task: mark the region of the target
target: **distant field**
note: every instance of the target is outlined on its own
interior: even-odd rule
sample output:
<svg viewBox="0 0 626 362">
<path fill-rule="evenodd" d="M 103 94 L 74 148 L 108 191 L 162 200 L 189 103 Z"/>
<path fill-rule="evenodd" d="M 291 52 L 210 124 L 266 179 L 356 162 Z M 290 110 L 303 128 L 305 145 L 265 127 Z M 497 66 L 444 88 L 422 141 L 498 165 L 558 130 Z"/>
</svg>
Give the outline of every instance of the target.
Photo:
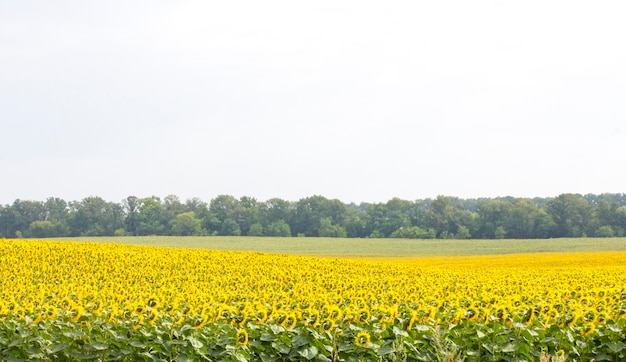
<svg viewBox="0 0 626 362">
<path fill-rule="evenodd" d="M 390 257 L 424 256 L 487 255 L 544 252 L 594 251 L 626 250 L 626 238 L 573 238 L 520 240 L 516 239 L 494 240 L 440 240 L 373 239 L 327 238 L 307 238 L 243 237 L 212 236 L 202 237 L 157 236 L 128 237 L 100 237 L 62 238 L 57 240 L 74 240 L 174 247 L 264 252 L 309 255 L 344 256 L 367 256 Z"/>
</svg>

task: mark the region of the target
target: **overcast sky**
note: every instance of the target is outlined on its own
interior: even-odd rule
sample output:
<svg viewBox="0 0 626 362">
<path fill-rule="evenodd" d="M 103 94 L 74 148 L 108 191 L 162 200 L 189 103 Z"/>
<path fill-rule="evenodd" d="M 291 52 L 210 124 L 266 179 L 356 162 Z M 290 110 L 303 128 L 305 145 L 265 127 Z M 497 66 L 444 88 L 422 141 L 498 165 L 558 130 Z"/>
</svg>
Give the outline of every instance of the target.
<svg viewBox="0 0 626 362">
<path fill-rule="evenodd" d="M 177 195 L 182 199 L 198 197 L 208 202 L 217 195 L 251 196 L 263 201 L 276 196 L 291 201 L 316 194 L 348 202 L 381 202 L 396 197 L 411 200 L 447 195 L 465 198 L 506 196 L 529 197 L 576 193 L 626 192 L 626 2 L 620 1 L 317 1 L 0 1 L 0 170 L 0 204 L 12 203 L 16 199 L 44 200 L 52 195 L 70 201 L 96 195 L 115 203 L 132 194 L 139 197 Z"/>
</svg>

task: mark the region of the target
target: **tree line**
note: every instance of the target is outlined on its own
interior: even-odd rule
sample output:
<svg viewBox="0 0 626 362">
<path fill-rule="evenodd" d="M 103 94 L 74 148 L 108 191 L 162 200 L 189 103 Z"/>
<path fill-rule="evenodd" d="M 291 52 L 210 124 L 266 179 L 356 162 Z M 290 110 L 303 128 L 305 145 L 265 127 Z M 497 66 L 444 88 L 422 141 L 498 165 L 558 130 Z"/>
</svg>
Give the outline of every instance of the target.
<svg viewBox="0 0 626 362">
<path fill-rule="evenodd" d="M 624 236 L 626 228 L 626 194 L 563 194 L 549 198 L 519 198 L 509 197 L 466 199 L 448 196 L 412 201 L 395 198 L 383 203 L 346 203 L 316 195 L 293 202 L 277 198 L 262 201 L 246 196 L 238 198 L 228 195 L 219 195 L 207 203 L 198 198 L 191 198 L 183 202 L 173 194 L 162 199 L 156 196 L 141 198 L 130 196 L 118 203 L 106 201 L 99 197 L 88 197 L 81 200 L 68 202 L 60 198 L 50 197 L 44 201 L 16 200 L 11 204 L 0 205 L 0 237 L 7 238 L 23 237 L 34 238 L 78 236 L 171 235 L 189 236 L 193 235 L 262 236 L 286 237 L 291 236 L 374 238 L 402 238 L 431 239 L 436 238 L 479 239 L 581 237 L 588 236 L 603 237 Z"/>
</svg>

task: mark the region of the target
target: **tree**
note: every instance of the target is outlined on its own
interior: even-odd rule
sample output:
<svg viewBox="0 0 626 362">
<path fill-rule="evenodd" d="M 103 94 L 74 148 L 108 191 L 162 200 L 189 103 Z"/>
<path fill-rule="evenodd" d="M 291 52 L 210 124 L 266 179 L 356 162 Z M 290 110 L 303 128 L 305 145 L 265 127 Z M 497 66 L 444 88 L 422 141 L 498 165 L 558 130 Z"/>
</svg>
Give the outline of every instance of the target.
<svg viewBox="0 0 626 362">
<path fill-rule="evenodd" d="M 240 214 L 240 210 L 239 201 L 231 195 L 218 195 L 217 197 L 211 200 L 209 207 L 210 216 L 208 220 L 209 228 L 216 231 L 221 235 L 235 235 L 230 233 L 235 233 L 237 235 L 241 235 L 241 229 L 237 221 Z M 224 225 L 228 219 L 230 224 Z M 233 223 L 237 224 L 236 229 L 232 223 Z"/>
<path fill-rule="evenodd" d="M 138 210 L 140 201 L 136 196 L 129 196 L 122 201 L 123 208 L 126 214 L 125 223 L 125 229 L 127 234 L 132 235 L 137 235 L 137 228 L 139 220 Z"/>
<path fill-rule="evenodd" d="M 347 237 L 352 237 L 350 238 L 359 237 L 365 237 L 370 235 L 364 232 L 365 227 L 365 223 L 362 214 L 358 208 L 354 205 L 349 205 L 346 210 L 346 214 L 344 220 L 344 227 L 347 233 Z"/>
<path fill-rule="evenodd" d="M 0 229 L 3 235 L 10 238 L 17 236 L 18 232 L 21 235 L 26 232 L 32 222 L 45 220 L 45 210 L 42 202 L 16 199 L 12 205 L 3 208 L 2 215 L 0 219 Z"/>
<path fill-rule="evenodd" d="M 53 222 L 46 220 L 44 221 L 33 221 L 28 228 L 24 234 L 26 237 L 39 238 L 45 238 L 58 237 L 65 236 L 69 234 L 69 230 L 67 226 L 63 223 L 57 222 Z"/>
<path fill-rule="evenodd" d="M 464 226 L 470 233 L 474 231 L 477 217 L 475 213 L 463 209 L 463 205 L 458 199 L 440 195 L 430 203 L 430 207 L 424 212 L 424 218 L 427 226 L 436 230 L 439 238 L 450 238 L 457 234 L 459 227 Z"/>
<path fill-rule="evenodd" d="M 68 224 L 72 236 L 113 236 L 116 230 L 124 227 L 124 213 L 121 205 L 106 201 L 99 197 L 88 197 L 78 202 L 72 202 L 70 205 L 70 212 Z"/>
<path fill-rule="evenodd" d="M 268 200 L 260 205 L 260 215 L 261 221 L 264 225 L 268 225 L 274 222 L 281 220 L 289 224 L 292 216 L 292 211 L 294 207 L 292 203 L 288 201 L 283 200 L 279 198 L 273 198 Z"/>
<path fill-rule="evenodd" d="M 43 203 L 44 215 L 44 221 L 49 221 L 55 224 L 61 224 L 66 225 L 69 214 L 69 207 L 68 203 L 64 200 L 59 198 L 50 197 Z"/>
<path fill-rule="evenodd" d="M 185 207 L 181 202 L 177 195 L 169 195 L 164 198 L 162 203 L 163 209 L 163 220 L 168 222 L 173 219 L 178 215 L 182 213 L 186 212 Z"/>
<path fill-rule="evenodd" d="M 196 197 L 185 200 L 184 208 L 184 212 L 193 212 L 196 217 L 203 220 L 209 216 L 208 204 L 200 199 Z"/>
<path fill-rule="evenodd" d="M 167 221 L 163 210 L 163 206 L 159 197 L 153 196 L 151 197 L 139 199 L 137 205 L 136 230 L 135 235 L 166 235 L 166 225 Z"/>
<path fill-rule="evenodd" d="M 332 217 L 325 217 L 320 219 L 320 225 L 318 231 L 318 235 L 321 237 L 347 237 L 347 233 L 345 229 L 341 226 L 337 224 L 332 224 Z"/>
<path fill-rule="evenodd" d="M 497 239 L 504 239 L 507 235 L 507 231 L 504 226 L 497 226 L 494 232 L 494 238 Z"/>
<path fill-rule="evenodd" d="M 260 223 L 261 219 L 260 214 L 260 209 L 261 205 L 255 198 L 244 196 L 239 199 L 238 206 L 236 210 L 236 218 L 237 222 L 240 226 L 242 234 L 245 235 L 249 235 L 249 231 L 252 225 Z"/>
<path fill-rule="evenodd" d="M 615 210 L 616 216 L 616 222 L 617 224 L 615 228 L 617 231 L 617 235 L 622 236 L 625 234 L 626 226 L 626 206 L 620 206 Z"/>
<path fill-rule="evenodd" d="M 283 220 L 279 220 L 271 223 L 265 228 L 265 236 L 274 236 L 287 237 L 292 236 L 290 226 Z"/>
<path fill-rule="evenodd" d="M 597 237 L 614 237 L 615 235 L 615 233 L 613 229 L 610 225 L 605 225 L 600 227 L 596 230 L 595 235 Z"/>
<path fill-rule="evenodd" d="M 173 235 L 187 236 L 200 235 L 202 234 L 202 230 L 201 225 L 202 221 L 200 219 L 196 218 L 194 212 L 186 212 L 178 215 L 173 219 L 169 222 L 171 231 Z"/>
<path fill-rule="evenodd" d="M 240 227 L 235 220 L 228 218 L 222 222 L 221 228 L 219 232 L 219 235 L 226 236 L 239 236 L 241 235 L 241 231 Z"/>
<path fill-rule="evenodd" d="M 315 195 L 313 196 L 301 199 L 296 204 L 293 217 L 291 223 L 291 230 L 296 234 L 303 234 L 307 236 L 319 236 L 320 220 L 324 217 L 328 217 L 327 212 L 329 200 L 322 196 Z"/>
<path fill-rule="evenodd" d="M 263 227 L 260 223 L 256 223 L 251 225 L 248 231 L 248 236 L 262 236 L 264 235 L 264 231 Z"/>
<path fill-rule="evenodd" d="M 502 233 L 505 228 L 505 221 L 509 216 L 512 206 L 510 201 L 505 199 L 486 199 L 480 201 L 478 204 L 478 210 L 477 212 L 479 221 L 479 225 L 478 235 L 483 238 L 491 239 L 494 238 L 499 239 L 503 238 Z M 496 230 L 499 230 L 497 237 L 496 234 Z"/>
<path fill-rule="evenodd" d="M 557 197 L 550 200 L 547 205 L 547 211 L 551 216 L 555 224 L 555 232 L 553 236 L 560 237 L 579 237 L 590 233 L 588 222 L 592 217 L 592 208 L 588 201 L 579 195 L 569 194 L 562 194 Z"/>
<path fill-rule="evenodd" d="M 455 236 L 456 239 L 467 239 L 471 238 L 471 235 L 469 230 L 466 226 L 462 225 L 460 225 L 457 229 Z"/>
<path fill-rule="evenodd" d="M 529 199 L 519 199 L 512 204 L 507 213 L 503 216 L 502 225 L 507 231 L 506 236 L 509 238 L 544 238 L 548 236 L 554 225 L 550 217 L 545 211 L 540 209 Z"/>
<path fill-rule="evenodd" d="M 401 227 L 395 231 L 389 236 L 392 238 L 396 238 L 417 239 L 431 239 L 435 238 L 436 234 L 435 230 L 431 229 L 425 230 L 417 226 L 411 226 L 407 227 Z"/>
</svg>

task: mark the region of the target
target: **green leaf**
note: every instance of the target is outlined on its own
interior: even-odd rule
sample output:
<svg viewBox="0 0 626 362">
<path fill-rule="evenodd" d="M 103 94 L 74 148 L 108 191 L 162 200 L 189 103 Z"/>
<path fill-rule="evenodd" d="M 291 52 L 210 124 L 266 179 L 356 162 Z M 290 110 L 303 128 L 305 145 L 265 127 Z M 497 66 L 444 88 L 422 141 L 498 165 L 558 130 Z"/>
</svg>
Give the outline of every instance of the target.
<svg viewBox="0 0 626 362">
<path fill-rule="evenodd" d="M 73 339 L 81 339 L 87 336 L 85 334 L 81 331 L 64 331 L 63 334 L 66 337 Z"/>
<path fill-rule="evenodd" d="M 349 351 L 353 349 L 353 345 L 351 343 L 339 342 L 337 348 L 339 352 Z"/>
<path fill-rule="evenodd" d="M 612 352 L 617 353 L 623 350 L 626 345 L 623 343 L 620 342 L 616 343 L 610 342 L 605 345 L 612 351 Z"/>
<path fill-rule="evenodd" d="M 311 341 L 311 339 L 309 337 L 300 335 L 297 335 L 293 337 L 292 342 L 292 346 L 295 348 L 297 348 L 305 345 L 310 343 Z"/>
<path fill-rule="evenodd" d="M 395 350 L 392 344 L 392 342 L 387 342 L 387 343 L 383 345 L 378 349 L 377 354 L 380 356 L 386 355 L 394 352 Z"/>
<path fill-rule="evenodd" d="M 65 344 L 61 343 L 62 344 L 57 344 L 51 347 L 46 349 L 47 354 L 54 354 L 59 352 L 66 348 L 69 345 Z"/>
<path fill-rule="evenodd" d="M 314 346 L 313 346 L 306 347 L 308 348 L 298 350 L 298 354 L 308 360 L 315 358 L 315 357 L 318 353 L 318 349 Z"/>
<path fill-rule="evenodd" d="M 267 333 L 262 333 L 260 337 L 260 340 L 263 341 L 274 341 L 278 338 L 275 335 Z"/>
<path fill-rule="evenodd" d="M 233 355 L 236 359 L 237 361 L 242 362 L 248 362 L 248 358 L 246 358 L 243 354 L 238 351 L 237 351 L 233 353 Z"/>
<path fill-rule="evenodd" d="M 612 359 L 612 357 L 605 353 L 601 353 L 595 356 L 594 357 L 594 361 L 611 361 Z"/>
<path fill-rule="evenodd" d="M 270 323 L 269 327 L 272 332 L 276 335 L 276 334 L 280 334 L 284 332 L 285 330 L 282 326 L 271 324 Z"/>
<path fill-rule="evenodd" d="M 396 326 L 393 326 L 392 331 L 393 329 L 393 333 L 397 336 L 409 337 L 409 334 L 405 331 L 401 329 Z"/>
<path fill-rule="evenodd" d="M 217 342 L 218 345 L 221 346 L 233 345 L 235 342 L 234 338 L 227 336 L 223 336 L 219 338 Z"/>
<path fill-rule="evenodd" d="M 505 353 L 511 353 L 516 351 L 519 349 L 519 345 L 517 344 L 508 343 L 504 345 L 501 350 Z"/>
<path fill-rule="evenodd" d="M 608 324 L 607 326 L 609 330 L 611 330 L 613 332 L 618 333 L 622 332 L 622 328 L 616 325 L 612 324 Z"/>
<path fill-rule="evenodd" d="M 182 354 L 179 354 L 175 359 L 175 361 L 180 362 L 194 362 L 195 360 L 186 356 Z"/>
<path fill-rule="evenodd" d="M 145 343 L 137 340 L 133 340 L 129 342 L 130 346 L 137 348 L 142 349 L 146 347 Z"/>
<path fill-rule="evenodd" d="M 188 337 L 187 339 L 190 343 L 193 348 L 198 349 L 202 348 L 204 346 L 202 342 L 193 337 Z"/>
<path fill-rule="evenodd" d="M 546 337 L 541 340 L 540 341 L 541 344 L 552 343 L 557 343 L 560 341 L 556 338 L 551 336 L 547 337 Z"/>
<path fill-rule="evenodd" d="M 109 345 L 98 341 L 96 341 L 91 344 L 91 345 L 95 350 L 99 350 L 99 351 L 108 349 L 109 347 Z"/>
<path fill-rule="evenodd" d="M 291 348 L 283 343 L 281 342 L 273 342 L 272 345 L 272 347 L 280 353 L 284 354 L 288 354 L 291 350 Z"/>
</svg>

